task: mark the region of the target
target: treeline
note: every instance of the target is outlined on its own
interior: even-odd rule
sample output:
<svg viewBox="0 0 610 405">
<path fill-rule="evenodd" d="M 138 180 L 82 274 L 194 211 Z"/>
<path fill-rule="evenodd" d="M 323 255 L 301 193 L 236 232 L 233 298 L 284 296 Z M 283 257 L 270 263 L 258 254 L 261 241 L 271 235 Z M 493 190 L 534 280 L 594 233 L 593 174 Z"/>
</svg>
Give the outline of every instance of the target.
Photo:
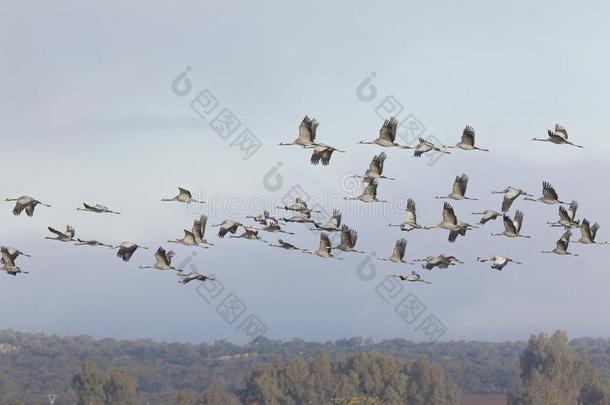
<svg viewBox="0 0 610 405">
<path fill-rule="evenodd" d="M 376 362 L 384 362 L 388 368 L 402 370 L 400 375 L 408 381 L 410 368 L 425 356 L 432 369 L 442 370 L 445 386 L 451 386 L 451 380 L 464 392 L 510 392 L 525 405 L 524 389 L 540 380 L 540 376 L 524 367 L 522 354 L 533 342 L 499 343 L 460 342 L 414 343 L 400 338 L 374 343 L 369 339 L 355 338 L 323 343 L 307 342 L 297 339 L 286 343 L 263 338 L 242 347 L 224 341 L 201 345 L 158 343 L 150 340 L 120 341 L 109 339 L 95 340 L 88 337 L 61 337 L 3 331 L 0 335 L 0 403 L 23 399 L 31 403 L 37 400 L 47 404 L 46 394 L 57 393 L 56 405 L 76 403 L 77 397 L 74 377 L 83 371 L 83 364 L 90 362 L 106 380 L 113 370 L 120 370 L 136 382 L 135 393 L 143 403 L 174 404 L 180 394 L 183 401 L 222 397 L 225 404 L 231 401 L 262 400 L 251 396 L 254 391 L 244 391 L 245 387 L 257 387 L 256 382 L 268 382 L 256 389 L 262 394 L 281 392 L 299 404 L 290 393 L 297 390 L 289 378 L 300 363 L 303 374 L 313 378 L 310 368 L 321 352 L 325 353 L 335 373 L 346 373 L 342 381 L 333 380 L 333 386 L 342 388 L 332 393 L 334 400 L 351 400 L 353 395 L 371 400 L 391 401 L 393 393 L 377 389 L 368 391 L 367 384 L 358 385 L 354 381 L 368 381 L 371 377 L 357 377 L 375 374 Z M 610 341 L 606 339 L 577 339 L 566 345 L 563 349 L 573 353 L 580 371 L 571 381 L 571 392 L 581 393 L 584 380 L 595 381 L 590 391 L 600 391 L 605 395 L 605 382 L 610 374 Z M 372 364 L 370 372 L 347 372 L 346 362 L 357 363 L 356 359 L 364 364 Z M 408 390 L 399 384 L 391 388 L 405 396 Z M 357 387 L 350 391 L 345 380 Z M 314 384 L 308 379 L 304 385 L 311 388 Z"/>
<path fill-rule="evenodd" d="M 610 405 L 610 381 L 601 375 L 600 370 L 592 366 L 587 355 L 579 357 L 576 351 L 568 345 L 568 339 L 565 332 L 558 331 L 551 337 L 541 334 L 531 337 L 527 346 L 520 357 L 520 379 L 516 387 L 515 393 L 509 399 L 509 405 L 562 405 L 567 404 L 590 405 Z"/>
<path fill-rule="evenodd" d="M 256 366 L 248 373 L 242 388 L 230 393 L 218 384 L 212 384 L 202 395 L 192 390 L 184 390 L 178 393 L 172 403 L 179 405 L 237 405 L 241 404 L 258 405 L 344 404 L 368 403 L 395 405 L 407 403 L 415 405 L 435 404 L 440 405 L 454 405 L 458 403 L 459 393 L 457 386 L 445 377 L 440 367 L 431 364 L 423 357 L 411 364 L 398 360 L 390 355 L 374 352 L 349 355 L 332 365 L 326 352 L 322 352 L 309 363 L 296 359 L 285 365 L 277 361 L 267 365 Z M 72 380 L 73 388 L 77 396 L 77 405 L 133 405 L 144 402 L 137 397 L 133 378 L 118 370 L 111 370 L 107 375 L 100 373 L 92 363 L 86 362 L 82 369 Z"/>
</svg>

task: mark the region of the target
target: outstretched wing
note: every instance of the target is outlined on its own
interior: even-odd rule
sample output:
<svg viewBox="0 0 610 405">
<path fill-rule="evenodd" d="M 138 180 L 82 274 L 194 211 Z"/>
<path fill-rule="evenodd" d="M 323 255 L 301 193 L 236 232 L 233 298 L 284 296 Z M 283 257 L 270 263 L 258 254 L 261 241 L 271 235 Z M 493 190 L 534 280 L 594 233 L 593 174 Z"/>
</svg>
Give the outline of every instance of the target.
<svg viewBox="0 0 610 405">
<path fill-rule="evenodd" d="M 323 232 L 320 236 L 320 238 L 319 249 L 328 253 L 332 252 L 331 251 L 331 245 L 330 240 L 327 234 Z"/>
<path fill-rule="evenodd" d="M 346 225 L 341 226 L 341 245 L 351 248 L 354 248 L 358 238 L 358 234 L 356 230 L 350 228 Z"/>
<path fill-rule="evenodd" d="M 390 142 L 395 142 L 396 133 L 398 122 L 395 117 L 390 117 L 390 119 L 385 119 L 384 123 L 379 132 L 379 138 L 386 140 Z"/>
<path fill-rule="evenodd" d="M 342 215 L 340 210 L 335 209 L 334 211 L 333 209 L 333 215 L 330 220 L 330 223 L 334 225 L 334 226 L 338 228 L 341 225 Z"/>
<path fill-rule="evenodd" d="M 190 191 L 184 188 L 179 187 L 179 190 L 180 194 L 186 195 L 189 199 L 192 198 L 192 195 Z"/>
<path fill-rule="evenodd" d="M 512 193 L 508 192 L 510 193 L 505 193 L 502 204 L 502 212 L 507 212 L 510 208 L 513 202 L 518 196 L 518 194 Z"/>
<path fill-rule="evenodd" d="M 319 124 L 315 119 L 316 118 L 311 118 L 306 115 L 303 119 L 299 127 L 299 138 L 300 138 L 308 143 L 312 143 L 315 139 L 316 135 L 316 130 Z"/>
<path fill-rule="evenodd" d="M 464 128 L 461 140 L 461 143 L 472 146 L 474 146 L 475 140 L 475 133 L 474 128 L 468 125 Z"/>
<path fill-rule="evenodd" d="M 165 249 L 161 247 L 159 247 L 154 256 L 157 262 L 165 263 L 167 258 L 166 255 L 167 253 Z"/>
<path fill-rule="evenodd" d="M 56 234 L 56 235 L 61 237 L 62 236 L 67 236 L 62 232 L 57 230 L 49 226 L 48 229 L 51 233 Z"/>
<path fill-rule="evenodd" d="M 321 148 L 314 148 L 310 161 L 312 165 L 318 165 L 323 158 L 323 156 L 325 149 Z M 324 166 L 324 161 L 322 161 L 322 162 Z"/>
<path fill-rule="evenodd" d="M 327 148 L 323 150 L 321 156 L 321 161 L 323 166 L 328 166 L 330 162 L 334 149 L 330 148 Z"/>
<path fill-rule="evenodd" d="M 2 263 L 4 263 L 6 267 L 15 267 L 14 259 L 10 253 L 7 247 L 2 246 L 0 249 Z"/>
<path fill-rule="evenodd" d="M 564 251 L 567 251 L 572 234 L 571 230 L 567 230 L 556 243 L 556 247 Z"/>
<path fill-rule="evenodd" d="M 503 218 L 503 222 L 506 232 L 514 234 L 516 234 L 518 233 L 516 229 L 515 225 L 511 219 L 511 218 L 506 215 L 504 215 Z"/>
<path fill-rule="evenodd" d="M 560 205 L 558 211 L 559 213 L 560 221 L 563 220 L 567 222 L 568 223 L 572 222 L 571 221 L 570 214 L 569 216 L 568 212 L 565 207 L 561 206 Z"/>
<path fill-rule="evenodd" d="M 566 140 L 568 139 L 568 134 L 566 129 L 562 126 L 558 124 L 555 124 L 555 128 L 554 135 L 557 136 L 558 136 Z"/>
<path fill-rule="evenodd" d="M 573 200 L 570 204 L 568 210 L 569 217 L 570 221 L 574 221 L 579 204 L 578 202 Z"/>
<path fill-rule="evenodd" d="M 384 162 L 387 157 L 387 155 L 383 152 L 378 155 L 375 155 L 370 164 L 369 169 L 371 172 L 376 173 L 380 176 L 383 172 Z"/>
<path fill-rule="evenodd" d="M 445 202 L 443 208 L 443 222 L 453 224 L 457 224 L 457 218 L 454 212 L 454 210 L 452 206 L 447 202 Z"/>
<path fill-rule="evenodd" d="M 400 258 L 402 260 L 404 257 L 406 251 L 407 241 L 406 239 L 402 238 L 396 242 L 395 246 L 393 250 L 393 256 L 396 257 Z"/>
<path fill-rule="evenodd" d="M 601 226 L 597 223 L 595 223 L 590 229 L 592 238 L 591 238 L 593 242 L 595 240 L 596 234 L 600 227 Z"/>
<path fill-rule="evenodd" d="M 462 176 L 456 176 L 453 186 L 453 192 L 454 194 L 458 194 L 464 196 L 467 190 L 468 181 L 469 179 L 467 175 L 465 174 L 460 175 Z"/>
<path fill-rule="evenodd" d="M 374 198 L 376 198 L 377 192 L 378 183 L 374 180 L 371 180 L 366 186 L 364 190 L 364 194 L 370 196 Z"/>
<path fill-rule="evenodd" d="M 27 215 L 27 216 L 32 217 L 34 214 L 35 209 L 36 205 L 35 203 L 30 203 L 25 206 L 25 211 Z"/>
<path fill-rule="evenodd" d="M 18 202 L 16 202 L 15 206 L 12 212 L 13 214 L 13 215 L 17 216 L 21 214 L 25 208 L 31 206 L 28 204 L 21 204 Z"/>
<path fill-rule="evenodd" d="M 515 228 L 517 232 L 515 233 L 519 233 L 521 229 L 523 221 L 524 215 L 525 214 L 521 211 L 517 210 L 515 214 L 514 220 L 513 220 Z"/>
<path fill-rule="evenodd" d="M 554 188 L 549 182 L 545 181 L 543 183 L 543 196 L 548 199 L 557 200 L 558 196 Z"/>
<path fill-rule="evenodd" d="M 405 222 L 411 224 L 417 224 L 416 211 L 416 204 L 414 200 L 410 198 L 407 201 L 407 205 L 405 217 Z"/>
<path fill-rule="evenodd" d="M 132 246 L 126 247 L 120 247 L 117 253 L 117 256 L 123 260 L 123 261 L 128 262 L 136 250 L 137 248 L 136 244 Z"/>
<path fill-rule="evenodd" d="M 70 236 L 68 237 L 73 238 L 75 235 L 75 231 L 73 227 L 69 225 L 66 227 L 65 235 Z"/>
</svg>

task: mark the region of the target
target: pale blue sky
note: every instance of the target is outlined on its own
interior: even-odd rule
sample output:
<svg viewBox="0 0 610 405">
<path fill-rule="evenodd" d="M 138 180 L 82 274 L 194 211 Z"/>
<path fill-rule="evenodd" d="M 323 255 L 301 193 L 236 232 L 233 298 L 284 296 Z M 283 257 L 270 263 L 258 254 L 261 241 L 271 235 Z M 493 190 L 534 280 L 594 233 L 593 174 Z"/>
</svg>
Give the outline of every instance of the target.
<svg viewBox="0 0 610 405">
<path fill-rule="evenodd" d="M 448 327 L 444 339 L 524 339 L 532 332 L 562 328 L 574 336 L 607 336 L 608 276 L 604 263 L 610 251 L 601 246 L 573 246 L 581 257 L 556 257 L 536 253 L 553 247 L 561 232 L 543 225 L 557 216 L 557 208 L 518 201 L 513 207 L 525 210 L 524 233 L 535 236 L 530 240 L 491 239 L 489 233 L 502 231 L 499 220 L 449 245 L 444 231 L 401 233 L 384 225 L 401 220 L 400 208 L 408 196 L 417 199 L 421 224 L 438 223 L 442 204 L 431 197 L 449 192 L 454 176 L 465 171 L 471 178 L 468 194 L 482 201 L 453 203 L 459 218 L 473 223 L 472 211 L 499 207 L 500 199 L 487 193 L 511 184 L 539 195 L 542 181 L 551 180 L 564 200 L 578 199 L 582 216 L 601 222 L 600 240 L 610 240 L 610 221 L 603 207 L 610 194 L 595 182 L 608 171 L 608 123 L 610 8 L 607 2 L 447 2 L 236 2 L 110 2 L 94 5 L 77 2 L 5 1 L 0 4 L 0 132 L 2 139 L 1 198 L 30 194 L 54 206 L 38 208 L 35 217 L 13 217 L 9 202 L 0 206 L 0 241 L 34 255 L 19 262 L 31 274 L 16 278 L 0 275 L 0 307 L 16 309 L 3 311 L 0 327 L 61 334 L 199 341 L 245 339 L 198 295 L 194 285 L 180 286 L 172 274 L 139 271 L 136 266 L 152 262 L 151 252 L 138 252 L 128 265 L 103 248 L 76 247 L 43 240 L 47 226 L 74 225 L 78 236 L 116 243 L 128 239 L 154 246 L 179 236 L 199 211 L 158 201 L 184 186 L 216 203 L 204 209 L 214 223 L 261 204 L 246 202 L 279 199 L 295 184 L 344 212 L 344 222 L 360 231 L 359 248 L 389 255 L 396 238 L 408 237 L 407 258 L 450 252 L 468 262 L 449 271 L 421 272 L 433 285 L 405 285 Z M 214 274 L 268 325 L 270 338 L 332 339 L 356 335 L 423 339 L 413 325 L 406 325 L 374 291 L 384 275 L 417 268 L 377 264 L 378 278 L 364 283 L 355 273 L 363 257 L 352 254 L 337 262 L 272 249 L 242 240 L 215 240 L 218 245 L 195 258 L 201 271 Z M 344 175 L 362 172 L 380 148 L 355 144 L 375 137 L 382 120 L 374 112 L 377 101 L 366 103 L 356 97 L 356 87 L 373 71 L 380 98 L 392 94 L 442 142 L 456 143 L 466 123 L 476 127 L 479 145 L 493 149 L 489 154 L 457 152 L 430 167 L 407 151 L 389 150 L 386 172 L 399 180 L 380 184 L 379 194 L 395 204 L 356 210 L 357 205 L 340 201 Z M 248 162 L 188 107 L 193 95 L 208 88 L 264 145 Z M 312 167 L 306 151 L 274 145 L 295 138 L 298 124 L 305 113 L 320 120 L 318 139 L 349 151 L 335 156 L 330 167 Z M 530 137 L 543 137 L 556 121 L 566 126 L 575 142 L 586 146 L 583 150 L 529 142 Z M 472 259 L 497 253 L 524 261 L 499 273 Z M 194 93 L 184 99 L 171 93 L 170 83 L 188 65 Z M 83 201 L 100 202 L 124 213 L 120 216 L 95 216 L 73 210 Z M 299 224 L 288 227 L 299 235 L 285 238 L 311 250 L 318 239 Z M 265 190 L 262 178 L 279 162 L 283 185 L 277 193 Z M 188 256 L 190 249 L 177 247 L 176 264 Z"/>
</svg>

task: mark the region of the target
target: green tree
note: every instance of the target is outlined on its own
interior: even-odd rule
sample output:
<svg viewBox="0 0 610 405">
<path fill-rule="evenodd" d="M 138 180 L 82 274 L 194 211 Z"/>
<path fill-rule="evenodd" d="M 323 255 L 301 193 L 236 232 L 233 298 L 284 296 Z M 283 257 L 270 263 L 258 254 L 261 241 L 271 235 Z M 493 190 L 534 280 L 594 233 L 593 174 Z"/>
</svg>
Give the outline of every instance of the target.
<svg viewBox="0 0 610 405">
<path fill-rule="evenodd" d="M 260 366 L 254 368 L 252 372 L 248 377 L 246 381 L 245 388 L 241 393 L 241 398 L 243 402 L 270 405 L 279 405 L 285 403 L 285 396 L 281 389 L 276 366 Z"/>
<path fill-rule="evenodd" d="M 97 368 L 93 362 L 87 360 L 82 367 L 81 371 L 72 378 L 72 387 L 77 395 L 78 401 L 78 405 L 103 405 L 105 400 L 104 389 L 104 378 L 103 374 L 99 372 Z"/>
<path fill-rule="evenodd" d="M 608 383 L 603 381 L 598 371 L 592 368 L 587 357 L 582 361 L 575 351 L 568 344 L 566 332 L 557 331 L 550 337 L 543 333 L 531 336 L 527 345 L 520 358 L 521 371 L 520 380 L 516 388 L 516 394 L 511 397 L 511 405 L 561 405 L 565 404 L 602 405 L 608 405 L 610 396 L 608 388 Z"/>
<path fill-rule="evenodd" d="M 308 395 L 310 402 L 316 404 L 325 404 L 330 402 L 335 395 L 335 378 L 333 374 L 332 366 L 328 355 L 325 351 L 321 351 L 313 360 L 310 366 L 309 376 L 307 381 L 307 385 L 311 390 Z"/>
<path fill-rule="evenodd" d="M 435 404 L 442 405 L 457 404 L 459 401 L 459 391 L 456 385 L 445 377 L 441 369 L 436 365 L 430 364 L 425 356 L 420 356 L 411 366 L 409 375 L 409 379 L 407 393 L 407 403 L 415 405 Z"/>
<path fill-rule="evenodd" d="M 208 387 L 203 394 L 201 404 L 204 405 L 240 405 L 239 401 L 236 396 L 231 393 L 224 390 L 220 384 L 215 382 L 208 386 Z"/>
<path fill-rule="evenodd" d="M 111 369 L 109 372 L 103 387 L 104 389 L 105 400 L 107 405 L 133 405 L 138 403 L 138 400 L 136 392 L 137 383 L 136 379 L 123 370 L 117 369 Z"/>
<path fill-rule="evenodd" d="M 175 405 L 199 405 L 200 403 L 198 398 L 198 394 L 192 390 L 181 390 L 176 396 L 175 401 Z"/>
</svg>

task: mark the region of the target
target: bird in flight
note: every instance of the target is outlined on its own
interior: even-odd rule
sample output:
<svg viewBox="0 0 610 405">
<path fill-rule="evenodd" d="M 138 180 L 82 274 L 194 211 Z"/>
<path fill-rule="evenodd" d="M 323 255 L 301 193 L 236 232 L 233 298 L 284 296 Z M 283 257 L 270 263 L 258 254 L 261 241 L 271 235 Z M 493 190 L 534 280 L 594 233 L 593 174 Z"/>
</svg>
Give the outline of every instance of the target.
<svg viewBox="0 0 610 405">
<path fill-rule="evenodd" d="M 17 198 L 6 198 L 5 201 L 10 202 L 16 202 L 13 211 L 13 215 L 18 216 L 25 210 L 26 214 L 30 217 L 34 216 L 34 211 L 37 205 L 48 207 L 52 206 L 39 201 L 29 196 L 22 196 Z"/>
<path fill-rule="evenodd" d="M 315 228 L 312 228 L 312 230 L 320 230 L 332 232 L 335 231 L 340 231 L 341 227 L 342 215 L 340 210 L 334 209 L 333 214 L 328 223 L 324 225 L 318 223 L 314 223 Z"/>
<path fill-rule="evenodd" d="M 304 147 L 308 149 L 313 149 L 313 152 L 310 161 L 312 165 L 317 165 L 321 162 L 323 166 L 328 166 L 330 162 L 333 152 L 345 153 L 345 151 L 338 149 L 328 145 L 320 144 L 314 144 Z"/>
<path fill-rule="evenodd" d="M 191 231 L 194 237 L 195 242 L 198 244 L 206 244 L 214 247 L 214 244 L 208 242 L 205 238 L 205 231 L 207 223 L 208 217 L 205 215 L 201 215 L 199 219 L 195 219 Z"/>
<path fill-rule="evenodd" d="M 184 234 L 183 238 L 171 240 L 166 241 L 169 243 L 176 243 L 192 247 L 197 247 L 207 249 L 210 247 L 206 246 L 201 246 L 196 240 L 194 233 L 188 230 L 183 230 Z"/>
<path fill-rule="evenodd" d="M 317 250 L 312 253 L 315 255 L 324 258 L 333 258 L 338 260 L 342 260 L 342 258 L 335 257 L 332 253 L 332 249 L 330 240 L 327 233 L 322 232 L 320 236 L 319 246 Z"/>
<path fill-rule="evenodd" d="M 549 182 L 543 181 L 542 196 L 536 199 L 526 196 L 523 200 L 532 201 L 536 201 L 544 203 L 549 205 L 556 204 L 565 204 L 565 202 L 559 200 L 558 195 L 553 186 Z"/>
<path fill-rule="evenodd" d="M 315 118 L 311 118 L 306 115 L 299 126 L 299 136 L 293 142 L 289 143 L 280 143 L 279 146 L 286 146 L 293 145 L 305 147 L 311 145 L 313 145 L 316 137 L 316 131 L 319 124 Z"/>
<path fill-rule="evenodd" d="M 311 213 L 308 211 L 302 211 L 304 212 L 299 212 L 291 217 L 289 218 L 281 218 L 283 222 L 304 223 L 316 223 L 316 221 L 311 218 Z"/>
<path fill-rule="evenodd" d="M 379 200 L 377 197 L 377 192 L 378 184 L 376 180 L 371 179 L 367 177 L 363 180 L 362 184 L 363 190 L 362 194 L 355 197 L 344 197 L 345 200 L 358 200 L 367 203 L 376 202 L 380 202 L 387 203 L 387 200 Z"/>
<path fill-rule="evenodd" d="M 443 206 L 442 218 L 442 222 L 436 225 L 430 226 L 425 226 L 424 229 L 445 229 L 450 231 L 448 239 L 451 243 L 455 242 L 459 235 L 464 236 L 466 235 L 466 231 L 477 227 L 470 224 L 459 221 L 456 215 L 452 206 L 446 201 Z"/>
<path fill-rule="evenodd" d="M 239 226 L 243 226 L 240 222 L 227 219 L 221 223 L 220 224 L 212 225 L 214 227 L 218 227 L 220 228 L 218 232 L 218 237 L 223 238 L 224 238 L 227 233 L 235 234 Z"/>
<path fill-rule="evenodd" d="M 584 217 L 580 225 L 581 237 L 577 240 L 572 243 L 589 244 L 609 244 L 609 242 L 596 242 L 595 240 L 597 232 L 601 226 L 597 223 L 592 224 Z"/>
<path fill-rule="evenodd" d="M 404 221 L 400 224 L 388 224 L 388 226 L 393 227 L 400 227 L 401 231 L 409 231 L 417 229 L 425 229 L 417 223 L 416 208 L 416 202 L 412 199 L 410 197 L 407 201 L 407 205 L 405 213 L 405 217 Z"/>
<path fill-rule="evenodd" d="M 363 176 L 355 175 L 351 177 L 358 178 L 370 178 L 375 180 L 380 179 L 395 180 L 395 178 L 385 177 L 387 176 L 382 175 L 384 168 L 384 163 L 387 158 L 387 156 L 384 151 L 378 155 L 375 155 L 370 163 L 369 167 Z"/>
<path fill-rule="evenodd" d="M 84 211 L 86 211 L 96 213 L 103 213 L 120 214 L 120 212 L 113 211 L 108 208 L 108 207 L 98 204 L 93 205 L 89 204 L 83 202 L 83 207 L 79 207 L 75 210 Z"/>
<path fill-rule="evenodd" d="M 556 243 L 556 247 L 550 251 L 542 251 L 542 253 L 554 253 L 560 255 L 567 255 L 578 256 L 578 254 L 568 252 L 568 248 L 570 243 L 570 239 L 573 234 L 569 228 L 561 237 Z"/>
<path fill-rule="evenodd" d="M 202 204 L 206 203 L 204 201 L 200 201 L 192 198 L 192 193 L 188 190 L 184 188 L 179 187 L 179 194 L 172 198 L 165 198 L 160 201 L 166 202 L 175 201 L 186 203 L 200 203 Z"/>
<path fill-rule="evenodd" d="M 475 198 L 470 198 L 465 196 L 467 189 L 469 178 L 466 174 L 462 174 L 457 176 L 456 177 L 453 184 L 452 191 L 449 195 L 445 196 L 437 196 L 434 198 L 441 199 L 445 199 L 462 200 L 466 199 L 471 200 L 478 200 Z"/>
<path fill-rule="evenodd" d="M 547 130 L 548 138 L 536 138 L 536 137 L 531 140 L 536 141 L 548 142 L 556 144 L 564 144 L 574 146 L 579 148 L 583 148 L 583 146 L 577 145 L 568 140 L 568 134 L 566 129 L 562 126 L 558 124 L 555 124 L 555 128 L 553 132 L 553 130 Z"/>
<path fill-rule="evenodd" d="M 240 235 L 230 235 L 230 238 L 241 238 L 251 240 L 257 240 L 265 243 L 269 243 L 268 242 L 262 239 L 259 235 L 259 230 L 256 228 L 249 226 L 240 225 L 244 228 L 244 232 Z"/>
<path fill-rule="evenodd" d="M 351 228 L 346 225 L 342 225 L 341 230 L 341 237 L 340 244 L 334 248 L 346 252 L 364 253 L 366 252 L 354 249 L 358 239 L 358 233 L 356 230 Z"/>
<path fill-rule="evenodd" d="M 295 198 L 295 203 L 294 203 L 290 205 L 278 206 L 277 208 L 291 211 L 295 211 L 303 213 L 318 213 L 321 211 L 316 211 L 309 209 L 307 204 L 305 201 L 298 197 Z"/>
<path fill-rule="evenodd" d="M 422 259 L 416 259 L 415 262 L 424 262 L 421 267 L 430 270 L 431 270 L 437 267 L 443 269 L 445 269 L 458 263 L 462 264 L 465 263 L 461 261 L 454 256 L 445 254 L 444 253 L 437 256 L 428 256 Z"/>
<path fill-rule="evenodd" d="M 171 265 L 172 258 L 175 256 L 175 252 L 171 251 L 167 251 L 163 248 L 159 247 L 154 256 L 156 260 L 154 264 L 150 265 L 139 266 L 140 269 L 146 269 L 169 270 L 174 270 L 180 272 L 184 270 L 178 269 Z"/>
<path fill-rule="evenodd" d="M 281 248 L 287 250 L 292 250 L 299 251 L 305 253 L 312 253 L 307 250 L 308 249 L 303 249 L 299 248 L 292 244 L 284 241 L 282 239 L 278 239 L 278 244 L 269 244 L 269 246 Z"/>
<path fill-rule="evenodd" d="M 482 151 L 489 152 L 489 149 L 485 149 L 475 146 L 475 131 L 473 127 L 467 125 L 464 129 L 461 137 L 461 141 L 454 146 L 448 145 L 443 145 L 443 148 L 456 148 L 464 150 L 477 150 Z"/>
<path fill-rule="evenodd" d="M 118 249 L 117 256 L 123 260 L 123 261 L 128 262 L 137 249 L 139 248 L 148 250 L 148 248 L 129 241 L 124 241 L 120 245 L 112 247 L 112 249 Z"/>
<path fill-rule="evenodd" d="M 503 222 L 505 229 L 502 233 L 492 233 L 491 236 L 505 236 L 513 238 L 515 237 L 530 238 L 530 236 L 522 235 L 521 236 L 520 232 L 523 222 L 524 215 L 522 211 L 517 210 L 513 220 L 508 215 L 504 214 L 503 217 Z"/>
<path fill-rule="evenodd" d="M 481 218 L 479 224 L 483 225 L 484 224 L 492 220 L 494 220 L 503 215 L 504 214 L 491 210 L 486 210 L 482 212 L 473 212 L 472 215 L 481 215 Z"/>
<path fill-rule="evenodd" d="M 191 272 L 187 274 L 182 273 L 178 273 L 178 276 L 182 278 L 182 279 L 178 281 L 179 283 L 183 284 L 187 284 L 193 281 L 199 281 L 204 282 L 209 280 L 210 281 L 215 281 L 215 278 L 196 272 Z"/>
<path fill-rule="evenodd" d="M 578 202 L 572 201 L 568 209 L 560 205 L 558 210 L 559 212 L 559 220 L 554 222 L 546 222 L 553 227 L 563 227 L 567 229 L 574 228 L 578 228 L 580 225 L 580 221 L 575 219 L 577 208 L 578 210 Z"/>
<path fill-rule="evenodd" d="M 360 141 L 359 144 L 375 144 L 379 146 L 386 147 L 397 147 L 403 149 L 413 149 L 409 146 L 401 145 L 395 142 L 397 129 L 398 125 L 398 121 L 395 117 L 391 117 L 385 120 L 382 126 L 379 131 L 379 136 L 372 141 Z"/>
<path fill-rule="evenodd" d="M 57 240 L 63 242 L 69 242 L 74 241 L 75 231 L 73 227 L 67 224 L 65 232 L 61 232 L 51 227 L 48 227 L 48 230 L 52 233 L 56 235 L 56 237 L 45 237 L 45 239 Z"/>
<path fill-rule="evenodd" d="M 1 269 L 6 272 L 10 275 L 15 276 L 20 273 L 27 274 L 29 272 L 24 271 L 18 266 L 14 263 L 19 254 L 17 251 L 12 252 L 6 247 L 2 246 L 0 249 L 1 257 L 1 261 L 3 265 Z"/>
<path fill-rule="evenodd" d="M 419 142 L 416 146 L 414 152 L 414 157 L 421 157 L 424 153 L 433 152 L 433 151 L 441 153 L 449 154 L 452 152 L 442 150 L 441 147 L 435 145 L 431 142 L 425 139 L 420 137 Z"/>
<path fill-rule="evenodd" d="M 392 255 L 386 258 L 382 257 L 377 257 L 377 260 L 384 261 L 388 261 L 396 263 L 407 263 L 404 258 L 406 252 L 407 240 L 404 238 L 400 238 L 402 239 L 397 240 L 393 250 Z"/>
<path fill-rule="evenodd" d="M 476 260 L 480 262 L 491 262 L 491 268 L 496 269 L 500 271 L 510 262 L 517 264 L 522 264 L 522 263 L 507 257 L 499 255 L 494 255 L 487 258 L 477 257 Z"/>
<path fill-rule="evenodd" d="M 398 278 L 403 281 L 416 282 L 422 282 L 426 284 L 431 284 L 431 283 L 423 279 L 420 275 L 420 274 L 415 271 L 412 271 L 410 275 L 407 275 L 395 274 L 392 276 Z"/>
<path fill-rule="evenodd" d="M 533 197 L 533 195 L 529 194 L 523 190 L 511 186 L 507 186 L 504 190 L 500 191 L 492 191 L 492 194 L 504 194 L 502 205 L 502 212 L 508 212 L 513 203 L 518 197 L 522 195 L 528 197 Z"/>
<path fill-rule="evenodd" d="M 83 240 L 79 238 L 77 238 L 77 242 L 74 244 L 77 246 L 102 246 L 112 248 L 113 246 L 111 245 L 102 243 L 96 240 Z"/>
</svg>

